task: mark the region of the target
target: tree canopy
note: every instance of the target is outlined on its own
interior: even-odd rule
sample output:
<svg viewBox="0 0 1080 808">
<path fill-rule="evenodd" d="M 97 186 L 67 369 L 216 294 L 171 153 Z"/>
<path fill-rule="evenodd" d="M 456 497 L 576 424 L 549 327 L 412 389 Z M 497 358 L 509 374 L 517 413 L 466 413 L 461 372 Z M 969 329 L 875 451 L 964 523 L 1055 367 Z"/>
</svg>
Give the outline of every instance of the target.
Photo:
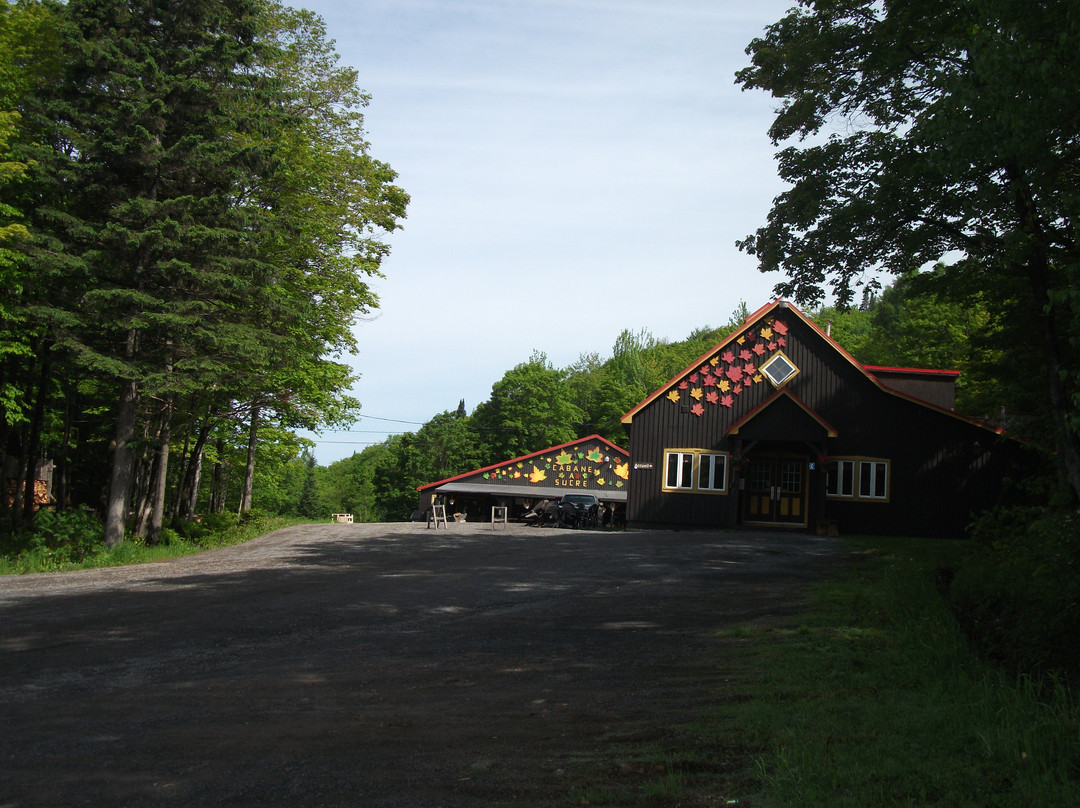
<svg viewBox="0 0 1080 808">
<path fill-rule="evenodd" d="M 65 2 L 0 3 L 0 275 L 7 293 L 0 305 L 0 465 L 17 468 L 25 494 L 11 512 L 13 525 L 31 511 L 35 465 L 43 456 L 55 459 L 64 485 L 61 504 L 106 502 L 108 544 L 123 540 L 134 495 L 137 532 L 155 538 L 169 498 L 174 513 L 192 513 L 205 456 L 224 463 L 234 447 L 246 453 L 241 509 L 250 507 L 259 437 L 280 429 L 348 423 L 359 407 L 347 394 L 353 375 L 341 358 L 356 348 L 353 321 L 379 304 L 368 283 L 389 250 L 382 236 L 398 227 L 408 201 L 391 168 L 370 155 L 362 110 L 368 100 L 353 69 L 340 66 L 321 19 L 270 0 L 209 0 L 192 4 L 150 0 L 71 0 Z M 222 469 L 216 464 L 214 508 L 224 505 Z M 172 445 L 181 450 L 179 469 L 168 461 Z"/>
<path fill-rule="evenodd" d="M 1054 439 L 1070 489 L 1080 498 L 1080 378 L 1075 357 L 1080 344 L 1080 245 L 1076 223 L 1080 220 L 1080 96 L 1075 91 L 1080 38 L 1080 16 L 1071 0 L 1032 4 L 1009 0 L 950 0 L 940 3 L 863 0 L 804 0 L 747 47 L 751 63 L 735 77 L 745 89 L 765 89 L 781 102 L 768 136 L 779 146 L 779 174 L 791 187 L 776 198 L 766 224 L 738 244 L 759 260 L 761 271 L 782 271 L 787 277 L 775 291 L 806 305 L 818 304 L 830 290 L 841 307 L 849 306 L 860 284 L 875 285 L 875 272 L 900 274 L 944 261 L 937 278 L 941 289 L 961 300 L 984 294 L 994 295 L 1003 322 L 1021 340 L 1012 346 L 1014 361 L 1046 368 L 1023 382 L 1040 386 L 1055 423 Z"/>
</svg>

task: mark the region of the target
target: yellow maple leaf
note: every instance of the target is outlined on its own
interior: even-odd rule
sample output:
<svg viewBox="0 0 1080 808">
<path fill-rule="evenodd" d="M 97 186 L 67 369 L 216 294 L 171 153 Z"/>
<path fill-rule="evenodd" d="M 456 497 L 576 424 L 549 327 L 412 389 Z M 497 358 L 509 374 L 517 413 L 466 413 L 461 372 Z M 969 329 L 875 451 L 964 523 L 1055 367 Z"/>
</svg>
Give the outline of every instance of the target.
<svg viewBox="0 0 1080 808">
<path fill-rule="evenodd" d="M 529 476 L 530 482 L 534 484 L 546 480 L 546 472 L 542 469 L 538 468 L 534 464 L 533 469 Z"/>
<path fill-rule="evenodd" d="M 771 328 L 762 328 L 760 331 L 760 335 L 763 339 L 767 340 L 772 339 L 773 333 Z"/>
<path fill-rule="evenodd" d="M 721 391 L 726 393 L 730 391 L 730 383 L 726 380 L 720 380 L 717 385 Z"/>
<path fill-rule="evenodd" d="M 680 395 L 677 390 L 672 389 L 668 393 L 666 397 L 675 404 L 680 400 Z"/>
<path fill-rule="evenodd" d="M 704 394 L 702 388 L 694 388 L 690 390 L 690 395 L 696 400 L 700 401 Z"/>
<path fill-rule="evenodd" d="M 615 476 L 625 480 L 628 479 L 629 473 L 629 460 L 625 464 L 617 464 L 614 469 Z"/>
</svg>

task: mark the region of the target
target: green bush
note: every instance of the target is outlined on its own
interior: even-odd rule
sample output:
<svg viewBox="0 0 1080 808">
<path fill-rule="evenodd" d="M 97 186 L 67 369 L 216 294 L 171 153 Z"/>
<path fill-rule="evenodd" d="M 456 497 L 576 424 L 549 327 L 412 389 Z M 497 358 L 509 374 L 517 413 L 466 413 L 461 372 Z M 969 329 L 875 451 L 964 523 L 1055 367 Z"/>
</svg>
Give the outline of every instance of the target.
<svg viewBox="0 0 1080 808">
<path fill-rule="evenodd" d="M 1064 673 L 1073 683 L 1080 683 L 1080 647 L 1073 639 L 1080 635 L 1080 518 L 1076 511 L 1023 507 L 1000 507 L 983 515 L 973 526 L 972 535 L 977 540 L 976 551 L 961 564 L 947 590 L 952 610 L 975 645 L 992 659 L 1024 673 Z"/>
</svg>

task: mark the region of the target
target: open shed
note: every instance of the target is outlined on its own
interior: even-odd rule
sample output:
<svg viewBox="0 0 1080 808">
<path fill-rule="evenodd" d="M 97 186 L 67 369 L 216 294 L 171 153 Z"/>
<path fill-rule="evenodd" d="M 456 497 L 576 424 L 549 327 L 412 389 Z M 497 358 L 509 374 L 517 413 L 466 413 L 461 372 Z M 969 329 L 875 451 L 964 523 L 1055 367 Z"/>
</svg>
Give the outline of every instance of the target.
<svg viewBox="0 0 1080 808">
<path fill-rule="evenodd" d="M 517 519 L 541 500 L 558 500 L 563 494 L 587 492 L 596 495 L 600 502 L 618 512 L 626 506 L 630 463 L 628 452 L 598 435 L 586 437 L 419 487 L 418 518 L 426 520 L 433 504 L 440 500 L 446 506 L 447 514 L 471 521 L 489 520 L 492 506 L 507 506 L 509 519 Z"/>
</svg>

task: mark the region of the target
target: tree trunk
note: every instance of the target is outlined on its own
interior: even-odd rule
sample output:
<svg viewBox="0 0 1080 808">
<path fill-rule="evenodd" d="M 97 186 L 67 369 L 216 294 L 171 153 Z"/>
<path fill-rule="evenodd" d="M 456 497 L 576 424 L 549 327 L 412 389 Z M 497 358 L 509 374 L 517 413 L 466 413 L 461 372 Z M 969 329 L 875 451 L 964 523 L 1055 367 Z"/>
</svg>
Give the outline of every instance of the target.
<svg viewBox="0 0 1080 808">
<path fill-rule="evenodd" d="M 150 516 L 146 538 L 149 543 L 156 544 L 160 539 L 163 525 L 166 488 L 170 448 L 172 404 L 171 399 L 166 401 L 164 409 L 162 413 L 158 439 L 159 447 L 155 464 L 155 474 L 153 478 L 149 497 L 151 504 Z"/>
<path fill-rule="evenodd" d="M 219 513 L 224 510 L 226 498 L 225 494 L 224 465 L 223 459 L 224 451 L 224 440 L 219 437 L 216 443 L 216 459 L 213 467 L 209 508 L 212 513 Z"/>
<path fill-rule="evenodd" d="M 1073 403 L 1064 383 L 1065 372 L 1069 368 L 1062 349 L 1063 340 L 1059 330 L 1058 317 L 1050 296 L 1051 273 L 1044 232 L 1039 219 L 1035 201 L 1022 170 L 1012 165 L 1005 171 L 1012 184 L 1020 230 L 1029 237 L 1029 252 L 1023 266 L 1029 281 L 1040 327 L 1047 373 L 1052 414 L 1058 435 L 1055 446 L 1063 478 L 1072 493 L 1074 504 L 1080 503 L 1080 439 L 1072 425 Z M 1063 317 L 1064 322 L 1071 322 L 1071 317 Z"/>
<path fill-rule="evenodd" d="M 37 462 L 41 444 L 41 434 L 43 429 L 45 405 L 48 394 L 49 380 L 51 373 L 51 342 L 46 340 L 41 343 L 41 367 L 25 447 L 25 459 L 21 511 L 21 521 L 28 522 L 32 519 L 35 512 L 35 490 Z M 20 519 L 17 511 L 16 519 Z"/>
<path fill-rule="evenodd" d="M 204 420 L 199 428 L 195 443 L 185 464 L 185 471 L 180 496 L 182 500 L 178 512 L 183 516 L 189 516 L 194 514 L 196 510 L 198 494 L 201 478 L 201 471 L 206 442 L 211 428 L 208 420 Z"/>
<path fill-rule="evenodd" d="M 251 411 L 251 418 L 247 456 L 247 460 L 244 483 L 240 507 L 240 514 L 251 510 L 254 468 L 255 464 L 255 455 L 260 407 L 257 403 L 253 403 Z"/>
<path fill-rule="evenodd" d="M 106 509 L 105 530 L 105 545 L 111 549 L 122 543 L 125 535 L 125 526 L 129 491 L 132 478 L 134 459 L 131 444 L 134 433 L 138 396 L 135 381 L 125 381 L 122 386 L 114 436 L 112 466 Z"/>
</svg>

